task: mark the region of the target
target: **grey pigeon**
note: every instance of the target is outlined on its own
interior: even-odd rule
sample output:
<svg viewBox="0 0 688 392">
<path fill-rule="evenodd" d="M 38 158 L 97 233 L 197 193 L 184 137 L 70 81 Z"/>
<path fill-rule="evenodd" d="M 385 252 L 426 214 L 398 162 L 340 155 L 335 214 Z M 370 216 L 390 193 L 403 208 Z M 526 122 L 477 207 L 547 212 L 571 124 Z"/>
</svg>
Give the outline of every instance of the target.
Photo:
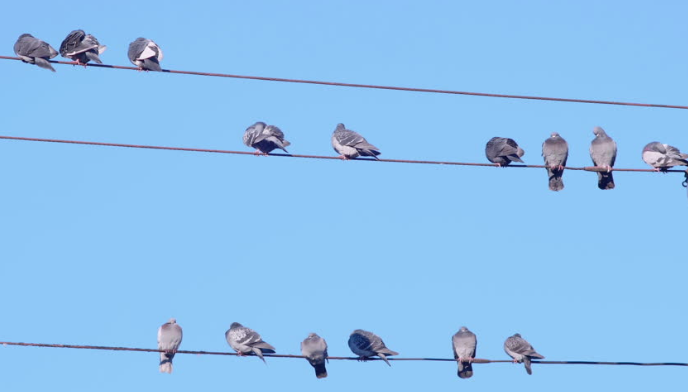
<svg viewBox="0 0 688 392">
<path fill-rule="evenodd" d="M 491 162 L 495 163 L 499 166 L 506 166 L 513 162 L 523 162 L 520 158 L 525 154 L 524 150 L 520 148 L 514 140 L 509 138 L 494 137 L 487 142 L 485 151 L 487 159 Z"/>
<path fill-rule="evenodd" d="M 315 369 L 316 378 L 327 378 L 327 372 L 325 364 L 326 359 L 328 358 L 327 345 L 326 341 L 315 333 L 310 333 L 306 339 L 301 344 L 301 350 L 302 354 Z"/>
<path fill-rule="evenodd" d="M 614 189 L 615 185 L 613 179 L 612 171 L 617 153 L 617 146 L 615 141 L 605 133 L 605 131 L 600 127 L 595 127 L 593 131 L 596 137 L 591 143 L 590 150 L 590 155 L 595 166 L 607 168 L 606 172 L 598 172 L 598 187 L 603 190 Z"/>
<path fill-rule="evenodd" d="M 564 185 L 562 177 L 568 156 L 568 143 L 556 132 L 552 132 L 551 137 L 545 140 L 542 146 L 542 154 L 547 171 L 549 180 L 549 189 L 553 191 L 559 191 L 563 189 Z"/>
<path fill-rule="evenodd" d="M 653 167 L 658 171 L 663 170 L 667 170 L 674 166 L 688 166 L 688 154 L 681 153 L 679 149 L 670 145 L 657 142 L 651 142 L 645 146 L 642 152 L 642 160 Z"/>
<path fill-rule="evenodd" d="M 476 335 L 469 330 L 463 325 L 458 332 L 452 336 L 452 341 L 454 356 L 458 363 L 458 369 L 457 373 L 459 378 L 469 378 L 473 376 L 472 361 L 474 360 L 476 353 L 477 340 Z"/>
<path fill-rule="evenodd" d="M 277 127 L 273 125 L 267 125 L 263 122 L 257 122 L 247 128 L 243 136 L 243 140 L 244 144 L 257 150 L 255 154 L 262 154 L 266 155 L 278 148 L 287 153 L 286 147 L 290 145 L 290 143 L 284 139 L 284 133 Z"/>
<path fill-rule="evenodd" d="M 163 58 L 163 53 L 159 46 L 154 42 L 152 40 L 141 37 L 130 43 L 128 51 L 128 56 L 131 62 L 141 70 L 161 72 L 160 62 Z"/>
<path fill-rule="evenodd" d="M 505 340 L 504 347 L 505 352 L 514 359 L 514 362 L 523 362 L 526 370 L 529 375 L 532 375 L 531 362 L 531 358 L 544 359 L 545 357 L 536 352 L 534 348 L 523 338 L 517 333 Z"/>
<path fill-rule="evenodd" d="M 82 30 L 74 30 L 62 41 L 59 52 L 62 56 L 73 60 L 78 64 L 82 64 L 84 65 L 90 61 L 102 64 L 99 55 L 107 49 L 107 46 L 101 45 L 93 35 L 87 34 Z"/>
<path fill-rule="evenodd" d="M 248 328 L 237 322 L 233 322 L 230 326 L 229 330 L 226 331 L 225 336 L 228 343 L 237 353 L 240 356 L 246 355 L 252 352 L 254 353 L 265 363 L 263 352 L 268 353 L 274 353 L 275 349 L 273 346 L 263 341 L 260 335 L 252 329 Z"/>
<path fill-rule="evenodd" d="M 367 142 L 365 138 L 356 132 L 346 129 L 343 123 L 339 123 L 332 135 L 331 142 L 333 147 L 336 152 L 340 154 L 342 159 L 352 159 L 361 156 L 369 156 L 379 160 L 376 156 L 381 154 L 378 148 Z"/>
<path fill-rule="evenodd" d="M 14 48 L 14 52 L 24 62 L 36 65 L 43 68 L 56 72 L 48 60 L 57 56 L 58 52 L 51 46 L 47 43 L 41 40 L 35 38 L 29 34 L 22 34 L 15 43 Z"/>
<path fill-rule="evenodd" d="M 164 352 L 160 352 L 160 358 L 159 371 L 165 373 L 172 373 L 173 368 L 172 363 L 173 358 L 175 355 L 182 340 L 182 329 L 176 322 L 176 318 L 171 318 L 169 321 L 161 326 L 158 331 L 158 350 L 164 350 Z"/>
<path fill-rule="evenodd" d="M 387 348 L 381 338 L 373 333 L 359 329 L 357 329 L 349 336 L 348 344 L 353 353 L 359 356 L 359 360 L 365 361 L 372 356 L 378 356 L 390 366 L 392 366 L 387 359 L 386 356 L 398 355 L 398 353 Z"/>
</svg>

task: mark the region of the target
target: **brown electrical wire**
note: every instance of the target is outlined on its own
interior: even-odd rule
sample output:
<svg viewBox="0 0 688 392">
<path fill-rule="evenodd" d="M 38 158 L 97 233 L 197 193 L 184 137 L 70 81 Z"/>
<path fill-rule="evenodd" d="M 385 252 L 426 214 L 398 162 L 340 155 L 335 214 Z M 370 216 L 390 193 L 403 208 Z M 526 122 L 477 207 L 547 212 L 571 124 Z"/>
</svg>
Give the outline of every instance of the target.
<svg viewBox="0 0 688 392">
<path fill-rule="evenodd" d="M 123 351 L 144 352 L 165 352 L 162 350 L 138 348 L 103 346 L 78 345 L 35 343 L 13 342 L 4 342 L 0 341 L 0 345 L 52 348 L 90 349 L 95 350 Z M 620 365 L 643 366 L 688 366 L 688 363 L 666 362 L 653 363 L 631 362 L 613 362 L 591 361 L 545 361 L 535 360 L 531 363 L 544 364 L 562 364 L 585 365 Z M 228 356 L 238 356 L 238 353 L 188 350 L 177 350 L 177 354 L 217 355 Z M 401 358 L 389 357 L 386 359 L 397 361 L 424 361 L 447 362 L 456 362 L 456 359 L 442 358 Z M 514 361 L 510 360 L 494 360 L 475 358 L 472 363 L 486 364 L 489 363 L 510 363 Z M 280 354 L 272 354 L 264 353 L 264 357 L 285 358 L 298 358 L 305 359 L 305 357 L 300 355 Z M 328 360 L 361 360 L 357 357 L 345 357 L 329 356 Z M 367 360 L 382 360 L 379 358 L 370 358 Z"/>
<path fill-rule="evenodd" d="M 427 93 L 432 93 L 486 97 L 564 102 L 575 103 L 582 103 L 627 106 L 662 108 L 679 109 L 688 109 L 688 106 L 678 105 L 638 103 L 585 99 L 560 98 L 550 97 L 488 93 L 435 89 L 389 86 L 364 84 L 320 81 L 295 79 L 271 77 L 252 76 L 190 71 L 168 70 L 162 70 L 163 73 L 182 74 L 204 76 L 258 80 L 264 81 L 311 84 L 344 87 L 391 90 Z M 81 66 L 139 71 L 140 70 L 136 67 L 88 63 Z M 77 62 L 49 60 L 52 64 L 77 65 Z M 22 60 L 18 57 L 0 56 L 0 59 L 11 60 Z"/>
<path fill-rule="evenodd" d="M 144 149 L 165 150 L 194 152 L 247 155 L 257 155 L 253 152 L 194 148 L 128 144 L 54 139 L 22 137 L 0 135 L 0 139 L 21 141 L 44 142 L 116 147 Z M 356 161 L 381 162 L 419 164 L 450 165 L 459 166 L 471 166 L 498 167 L 498 164 L 488 163 L 475 163 L 444 161 L 414 160 L 398 159 L 373 159 L 366 158 L 362 159 L 352 159 Z M 279 154 L 271 153 L 266 156 L 282 157 L 338 160 L 343 160 L 337 156 L 327 156 L 296 154 Z M 585 167 L 565 167 L 566 170 L 577 170 L 595 172 L 603 172 L 608 171 L 606 167 L 589 166 Z M 657 170 L 647 169 L 612 168 L 612 171 L 619 172 L 648 172 L 653 173 Z M 504 167 L 513 168 L 547 168 L 543 165 L 510 165 Z M 686 170 L 670 169 L 662 172 L 682 173 L 686 173 Z"/>
</svg>

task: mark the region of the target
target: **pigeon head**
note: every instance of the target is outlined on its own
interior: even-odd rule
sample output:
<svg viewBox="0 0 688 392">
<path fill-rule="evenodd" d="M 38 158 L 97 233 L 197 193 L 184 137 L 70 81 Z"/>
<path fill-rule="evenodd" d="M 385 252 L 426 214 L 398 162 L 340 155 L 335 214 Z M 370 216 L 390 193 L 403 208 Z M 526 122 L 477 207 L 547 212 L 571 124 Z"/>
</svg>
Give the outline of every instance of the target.
<svg viewBox="0 0 688 392">
<path fill-rule="evenodd" d="M 468 332 L 468 331 L 467 327 L 463 326 L 462 326 L 459 331 L 460 332 Z"/>
<path fill-rule="evenodd" d="M 602 127 L 596 126 L 593 130 L 594 135 L 597 136 L 606 136 L 606 134 Z"/>
<path fill-rule="evenodd" d="M 312 338 L 319 337 L 316 333 L 311 332 L 310 334 L 309 332 L 308 338 Z"/>
<path fill-rule="evenodd" d="M 21 35 L 20 34 L 19 39 L 27 37 L 34 38 L 31 34 L 26 33 Z"/>
<path fill-rule="evenodd" d="M 515 337 L 521 338 L 521 337 L 520 333 L 516 333 L 512 336 Z"/>
<path fill-rule="evenodd" d="M 551 137 L 560 137 L 559 133 L 555 132 L 552 132 L 551 135 Z"/>
<path fill-rule="evenodd" d="M 656 151 L 665 153 L 666 151 L 663 144 L 660 143 L 655 141 L 655 142 L 648 143 L 644 148 L 643 151 Z"/>
<path fill-rule="evenodd" d="M 338 125 L 337 123 L 336 130 L 341 130 L 345 129 L 345 125 L 343 123 L 339 123 Z"/>
<path fill-rule="evenodd" d="M 167 323 L 170 324 L 176 324 L 176 319 L 174 318 L 170 318 Z"/>
<path fill-rule="evenodd" d="M 243 327 L 243 325 L 237 322 L 233 322 L 230 326 L 230 329 L 234 328 L 238 328 Z"/>
</svg>

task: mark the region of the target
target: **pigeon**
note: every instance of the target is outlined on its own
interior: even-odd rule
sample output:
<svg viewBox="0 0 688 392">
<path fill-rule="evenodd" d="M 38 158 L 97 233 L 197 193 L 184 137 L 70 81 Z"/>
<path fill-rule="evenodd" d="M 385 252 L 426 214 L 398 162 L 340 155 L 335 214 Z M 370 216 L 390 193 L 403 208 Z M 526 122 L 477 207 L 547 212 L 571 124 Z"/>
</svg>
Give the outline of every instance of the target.
<svg viewBox="0 0 688 392">
<path fill-rule="evenodd" d="M 562 177 L 564 169 L 566 165 L 568 154 L 568 143 L 556 132 L 551 133 L 551 137 L 545 140 L 542 146 L 542 154 L 547 171 L 549 180 L 549 189 L 553 191 L 559 191 L 563 189 L 564 185 Z"/>
<path fill-rule="evenodd" d="M 612 171 L 617 153 L 617 146 L 615 141 L 607 135 L 601 127 L 595 127 L 593 132 L 596 136 L 591 143 L 590 150 L 590 155 L 595 166 L 607 168 L 606 172 L 598 172 L 598 187 L 603 190 L 614 189 L 615 185 L 613 179 Z"/>
<path fill-rule="evenodd" d="M 486 145 L 485 153 L 487 158 L 490 162 L 495 163 L 500 167 L 509 165 L 512 162 L 523 162 L 520 158 L 525 154 L 524 150 L 520 148 L 514 140 L 509 138 L 493 137 Z"/>
<path fill-rule="evenodd" d="M 151 40 L 141 37 L 130 43 L 128 51 L 128 56 L 131 62 L 141 70 L 162 72 L 159 61 L 163 60 L 163 52 L 157 44 Z"/>
<path fill-rule="evenodd" d="M 529 375 L 532 375 L 531 362 L 531 358 L 544 359 L 545 357 L 537 353 L 533 347 L 526 340 L 522 338 L 520 334 L 517 333 L 505 340 L 504 347 L 505 352 L 514 359 L 514 363 L 519 362 L 523 362 L 526 370 Z"/>
<path fill-rule="evenodd" d="M 256 122 L 256 123 L 247 128 L 243 136 L 243 141 L 245 145 L 256 149 L 256 153 L 257 155 L 261 154 L 266 155 L 278 148 L 287 153 L 286 147 L 290 145 L 290 143 L 284 139 L 284 133 L 277 127 L 273 125 L 267 125 L 263 122 Z"/>
<path fill-rule="evenodd" d="M 226 331 L 225 336 L 228 343 L 237 353 L 240 356 L 246 355 L 252 352 L 254 353 L 265 363 L 263 352 L 268 353 L 274 353 L 275 349 L 273 346 L 263 341 L 260 335 L 252 329 L 248 328 L 237 322 L 233 322 L 230 326 L 229 330 Z"/>
<path fill-rule="evenodd" d="M 79 65 L 84 65 L 90 61 L 102 64 L 99 55 L 107 49 L 107 46 L 101 45 L 93 35 L 87 34 L 82 30 L 74 30 L 62 41 L 59 52 L 64 57 L 74 60 Z"/>
<path fill-rule="evenodd" d="M 22 34 L 15 43 L 14 48 L 14 52 L 24 62 L 37 65 L 42 68 L 48 69 L 54 72 L 56 71 L 51 65 L 48 60 L 57 56 L 58 52 L 46 42 L 35 38 L 29 34 Z"/>
<path fill-rule="evenodd" d="M 454 354 L 454 358 L 458 360 L 458 377 L 463 378 L 469 378 L 473 376 L 472 361 L 474 360 L 476 352 L 477 340 L 476 335 L 464 326 L 462 326 L 458 332 L 452 337 L 452 342 Z"/>
<path fill-rule="evenodd" d="M 359 356 L 359 360 L 366 361 L 369 357 L 377 355 L 390 366 L 391 365 L 385 355 L 398 355 L 398 353 L 387 348 L 380 337 L 371 332 L 357 329 L 349 336 L 348 344 L 353 353 Z"/>
<path fill-rule="evenodd" d="M 173 368 L 172 364 L 172 360 L 182 340 L 182 329 L 176 322 L 176 318 L 170 318 L 169 321 L 161 326 L 158 331 L 158 350 L 164 350 L 164 352 L 160 352 L 160 358 L 159 371 L 165 373 L 172 373 Z"/>
<path fill-rule="evenodd" d="M 356 132 L 346 129 L 344 124 L 339 123 L 332 135 L 331 142 L 334 150 L 341 155 L 340 157 L 345 160 L 355 158 L 359 156 L 367 156 L 372 157 L 378 160 L 377 155 L 381 154 L 378 148 L 372 145 L 362 136 Z"/>
<path fill-rule="evenodd" d="M 644 162 L 655 168 L 656 172 L 661 170 L 665 171 L 674 166 L 688 166 L 688 154 L 681 153 L 678 148 L 657 142 L 651 142 L 645 146 L 642 152 L 642 158 Z"/>
<path fill-rule="evenodd" d="M 325 362 L 328 357 L 327 346 L 326 341 L 315 333 L 310 333 L 306 339 L 301 344 L 301 351 L 303 356 L 305 356 L 309 363 L 314 367 L 316 376 L 318 379 L 327 377 L 327 371 L 325 366 Z"/>
</svg>

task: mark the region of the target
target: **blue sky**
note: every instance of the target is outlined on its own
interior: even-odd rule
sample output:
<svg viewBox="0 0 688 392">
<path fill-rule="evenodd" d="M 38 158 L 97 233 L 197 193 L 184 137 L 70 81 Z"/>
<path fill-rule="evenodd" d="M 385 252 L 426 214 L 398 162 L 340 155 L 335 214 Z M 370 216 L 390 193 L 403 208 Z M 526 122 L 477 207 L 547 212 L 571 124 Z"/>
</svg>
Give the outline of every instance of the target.
<svg viewBox="0 0 688 392">
<path fill-rule="evenodd" d="M 223 334 L 233 320 L 255 329 L 281 353 L 299 354 L 299 343 L 313 330 L 328 340 L 331 355 L 351 355 L 346 342 L 351 331 L 360 328 L 375 332 L 404 357 L 451 357 L 451 336 L 464 324 L 478 335 L 478 358 L 508 359 L 502 348 L 504 339 L 518 331 L 550 360 L 685 361 L 685 226 L 688 202 L 680 174 L 615 173 L 616 190 L 598 191 L 595 173 L 565 172 L 563 192 L 549 192 L 545 171 L 309 160 L 0 141 L 0 244 L 1 297 L 0 340 L 155 348 L 158 325 L 175 316 L 184 330 L 183 350 L 230 351 Z M 171 69 L 488 92 L 687 105 L 686 2 L 594 1 L 457 2 L 453 1 L 283 1 L 170 3 L 121 1 L 90 7 L 70 2 L 7 3 L 0 17 L 3 55 L 13 55 L 12 45 L 25 31 L 58 47 L 70 30 L 83 28 L 109 47 L 101 57 L 106 64 L 129 65 L 126 46 L 139 35 L 155 40 L 165 52 L 162 68 Z M 329 139 L 338 121 L 361 133 L 388 158 L 484 162 L 484 144 L 493 136 L 513 137 L 526 150 L 525 163 L 541 165 L 540 144 L 555 130 L 570 143 L 570 166 L 591 165 L 588 150 L 594 126 L 603 126 L 619 145 L 617 167 L 642 168 L 641 147 L 656 140 L 687 150 L 686 111 L 409 93 L 125 71 L 57 65 L 55 73 L 15 61 L 0 61 L 3 76 L 1 135 L 242 150 L 242 132 L 256 120 L 278 125 L 291 143 L 290 153 L 333 155 Z M 684 389 L 685 369 L 535 365 L 530 378 L 519 364 L 476 365 L 473 379 L 459 380 L 454 363 L 378 362 L 329 362 L 329 378 L 317 381 L 305 360 L 269 359 L 267 367 L 255 358 L 178 355 L 172 376 L 158 374 L 156 354 L 79 350 L 0 347 L 0 365 L 6 390 L 120 391 L 125 388 L 178 390 L 283 389 L 349 391 L 355 388 L 496 390 L 512 387 L 534 391 L 617 389 L 631 391 Z"/>
</svg>

